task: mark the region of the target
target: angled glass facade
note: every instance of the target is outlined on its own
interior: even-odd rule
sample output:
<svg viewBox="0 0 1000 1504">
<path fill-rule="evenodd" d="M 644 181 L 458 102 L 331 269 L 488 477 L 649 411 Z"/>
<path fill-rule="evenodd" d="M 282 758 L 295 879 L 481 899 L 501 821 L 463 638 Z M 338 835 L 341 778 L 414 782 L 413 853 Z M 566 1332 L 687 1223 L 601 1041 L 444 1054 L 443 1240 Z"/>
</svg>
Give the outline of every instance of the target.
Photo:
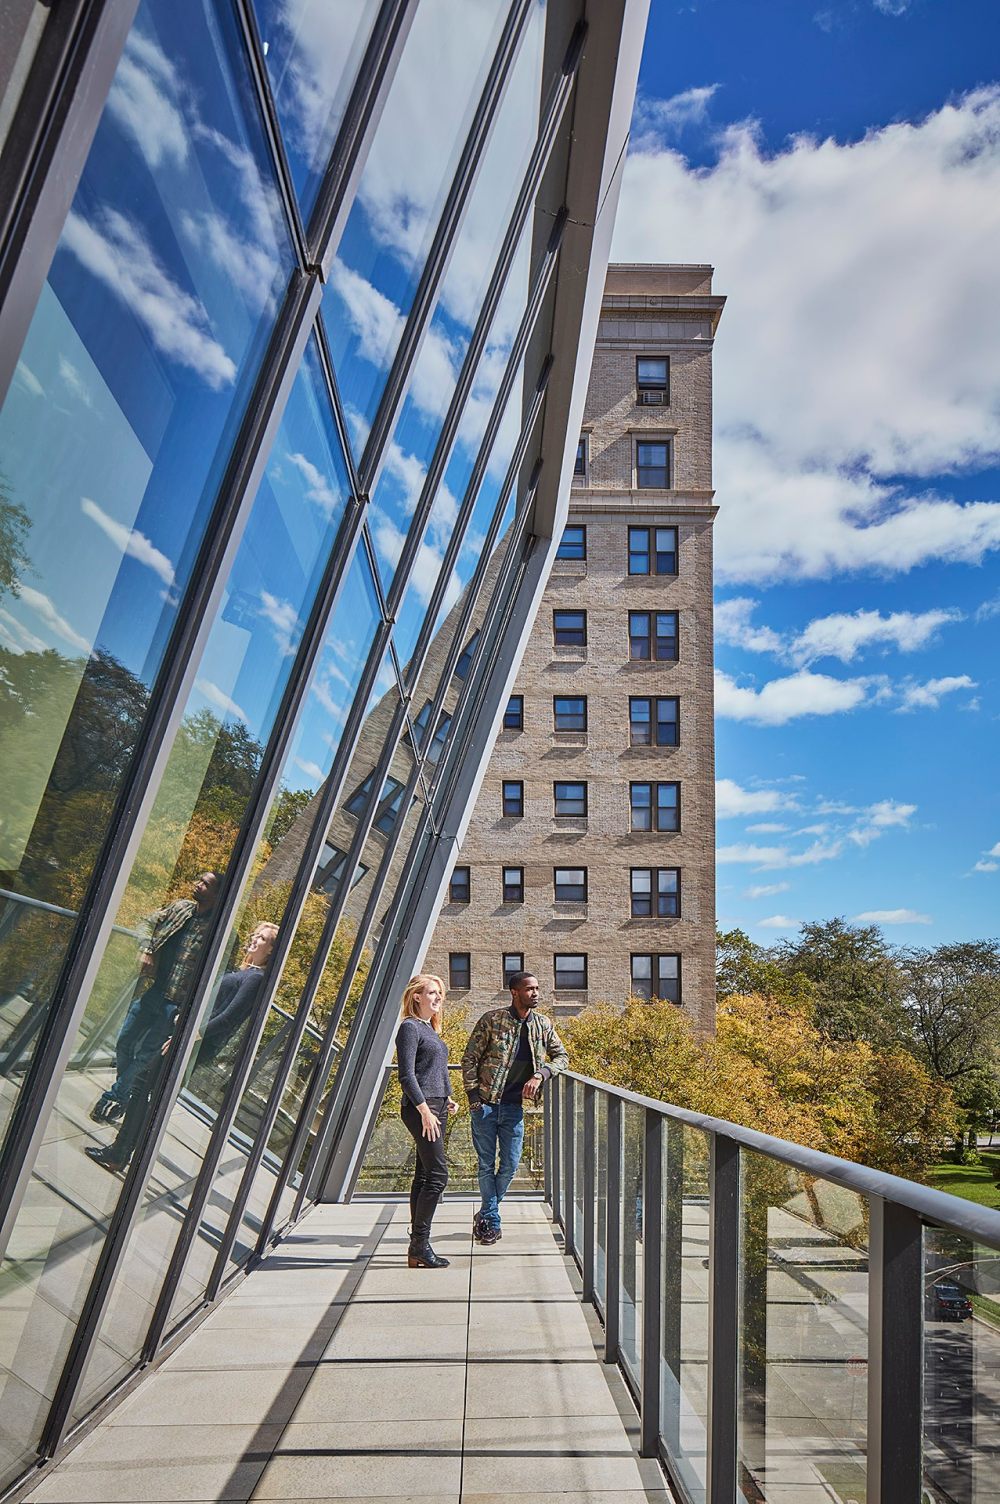
<svg viewBox="0 0 1000 1504">
<path fill-rule="evenodd" d="M 313 1200 L 349 1195 L 378 1100 L 399 984 L 424 942 L 543 574 L 560 531 L 594 320 L 625 125 L 635 79 L 644 6 L 553 0 L 195 0 L 68 5 L 37 47 L 26 31 L 8 87 L 0 149 L 0 349 L 0 1446 L 0 1492 L 64 1445 L 76 1426 L 154 1356 Z"/>
</svg>

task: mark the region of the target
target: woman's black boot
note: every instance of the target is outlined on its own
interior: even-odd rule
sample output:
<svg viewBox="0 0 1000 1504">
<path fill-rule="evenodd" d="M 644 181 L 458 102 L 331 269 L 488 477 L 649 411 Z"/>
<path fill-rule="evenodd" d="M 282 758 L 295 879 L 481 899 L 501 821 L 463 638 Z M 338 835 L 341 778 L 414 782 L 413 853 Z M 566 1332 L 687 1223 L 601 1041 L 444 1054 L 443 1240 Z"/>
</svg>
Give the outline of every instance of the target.
<svg viewBox="0 0 1000 1504">
<path fill-rule="evenodd" d="M 408 1268 L 443 1268 L 449 1266 L 450 1261 L 437 1255 L 434 1251 L 429 1242 L 420 1243 L 410 1242 L 408 1254 Z"/>
</svg>

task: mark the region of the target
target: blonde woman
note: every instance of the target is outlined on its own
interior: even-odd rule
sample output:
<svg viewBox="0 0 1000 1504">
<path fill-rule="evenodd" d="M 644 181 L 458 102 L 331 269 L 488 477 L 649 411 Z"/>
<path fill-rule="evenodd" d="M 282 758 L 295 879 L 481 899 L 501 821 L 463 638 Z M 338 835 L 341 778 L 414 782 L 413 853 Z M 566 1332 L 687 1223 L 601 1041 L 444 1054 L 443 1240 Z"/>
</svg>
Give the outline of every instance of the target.
<svg viewBox="0 0 1000 1504">
<path fill-rule="evenodd" d="M 440 977 L 420 973 L 411 979 L 404 990 L 396 1042 L 397 1061 L 403 1096 L 400 1116 L 416 1144 L 416 1167 L 410 1194 L 411 1228 L 407 1265 L 412 1268 L 444 1268 L 450 1261 L 437 1255 L 430 1244 L 431 1220 L 448 1181 L 443 1130 L 445 1114 L 457 1112 L 457 1105 L 450 1095 L 447 1047 L 441 1037 L 444 985 Z"/>
</svg>

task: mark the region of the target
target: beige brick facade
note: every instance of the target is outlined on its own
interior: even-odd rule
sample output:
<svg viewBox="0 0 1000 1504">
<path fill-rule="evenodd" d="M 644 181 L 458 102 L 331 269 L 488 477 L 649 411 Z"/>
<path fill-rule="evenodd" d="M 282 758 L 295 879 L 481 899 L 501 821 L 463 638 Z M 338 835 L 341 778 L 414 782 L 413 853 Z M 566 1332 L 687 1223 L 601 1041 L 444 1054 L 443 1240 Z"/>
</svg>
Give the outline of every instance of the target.
<svg viewBox="0 0 1000 1504">
<path fill-rule="evenodd" d="M 449 955 L 470 955 L 471 987 L 451 989 L 450 1002 L 466 1005 L 471 1016 L 506 999 L 502 956 L 522 954 L 557 1013 L 575 1012 L 589 1001 L 622 1002 L 631 990 L 633 956 L 651 956 L 680 956 L 680 1002 L 705 1029 L 714 1023 L 715 880 L 712 571 L 711 387 L 713 338 L 725 299 L 712 295 L 709 267 L 611 266 L 607 281 L 585 415 L 586 467 L 572 492 L 569 525 L 586 528 L 586 560 L 556 560 L 519 673 L 515 693 L 523 697 L 523 729 L 500 732 L 458 862 L 471 870 L 469 903 L 445 902 L 424 966 L 449 978 Z M 678 613 L 678 660 L 644 661 L 630 657 L 629 612 Z M 678 745 L 631 745 L 630 697 L 679 699 Z M 636 785 L 679 784 L 680 818 L 677 832 L 633 831 L 630 788 Z M 631 869 L 679 871 L 680 916 L 632 917 Z M 629 573 L 628 527 L 677 528 L 677 573 Z M 638 486 L 636 438 L 667 441 L 671 453 L 667 488 Z M 639 405 L 636 356 L 669 359 L 669 401 Z M 553 611 L 586 611 L 586 646 L 555 645 Z M 554 814 L 554 783 L 586 782 L 587 816 Z M 554 699 L 586 697 L 587 731 L 554 729 Z M 586 901 L 556 901 L 554 869 L 587 869 Z M 555 957 L 586 956 L 586 988 L 556 988 Z M 503 816 L 503 781 L 524 783 L 524 816 Z M 524 902 L 503 901 L 503 867 L 524 868 Z"/>
</svg>

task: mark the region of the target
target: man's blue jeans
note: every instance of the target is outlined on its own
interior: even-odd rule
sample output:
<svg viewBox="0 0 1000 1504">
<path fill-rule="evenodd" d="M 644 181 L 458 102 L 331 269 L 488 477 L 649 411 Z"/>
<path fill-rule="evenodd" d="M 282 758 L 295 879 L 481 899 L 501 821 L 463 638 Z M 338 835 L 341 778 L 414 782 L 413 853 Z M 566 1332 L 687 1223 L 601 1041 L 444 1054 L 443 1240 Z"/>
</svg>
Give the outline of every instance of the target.
<svg viewBox="0 0 1000 1504">
<path fill-rule="evenodd" d="M 482 1206 L 481 1214 L 500 1224 L 499 1203 L 507 1191 L 520 1162 L 524 1137 L 524 1122 L 523 1107 L 518 1103 L 501 1105 L 485 1104 L 471 1112 L 471 1134 L 478 1158 L 478 1175 Z"/>
</svg>

